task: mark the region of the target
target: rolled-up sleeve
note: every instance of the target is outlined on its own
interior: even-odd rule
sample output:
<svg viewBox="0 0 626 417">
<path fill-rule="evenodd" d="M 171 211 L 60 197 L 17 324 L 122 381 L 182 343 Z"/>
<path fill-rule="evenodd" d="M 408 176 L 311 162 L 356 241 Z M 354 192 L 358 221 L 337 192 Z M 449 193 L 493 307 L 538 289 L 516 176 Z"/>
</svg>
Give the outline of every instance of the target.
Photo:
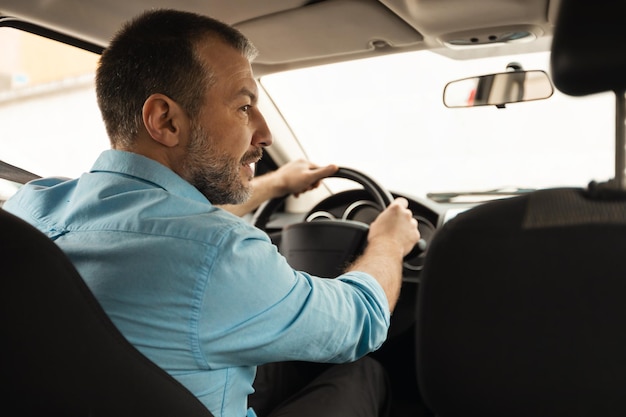
<svg viewBox="0 0 626 417">
<path fill-rule="evenodd" d="M 205 287 L 198 289 L 198 309 L 196 323 L 198 356 L 209 369 L 227 366 L 256 365 L 273 361 L 298 360 L 340 363 L 354 360 L 378 348 L 386 338 L 390 319 L 388 303 L 383 290 L 373 277 L 361 272 L 349 272 L 335 279 L 319 278 L 300 271 L 293 270 L 263 232 L 252 232 L 249 227 L 236 227 L 223 235 L 218 256 L 210 255 L 211 262 Z"/>
</svg>

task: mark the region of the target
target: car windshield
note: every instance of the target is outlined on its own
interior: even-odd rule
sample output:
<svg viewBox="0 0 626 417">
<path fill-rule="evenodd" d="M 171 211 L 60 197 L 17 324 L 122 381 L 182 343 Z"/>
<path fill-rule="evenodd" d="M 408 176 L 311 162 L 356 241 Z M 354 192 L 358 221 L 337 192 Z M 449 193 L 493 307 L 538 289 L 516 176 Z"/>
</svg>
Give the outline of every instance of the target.
<svg viewBox="0 0 626 417">
<path fill-rule="evenodd" d="M 586 186 L 591 180 L 605 181 L 614 175 L 614 96 L 608 93 L 582 98 L 566 96 L 557 91 L 547 100 L 510 104 L 503 109 L 493 106 L 453 109 L 445 107 L 442 100 L 443 89 L 449 81 L 472 76 L 505 71 L 508 63 L 517 62 L 526 70 L 541 69 L 549 73 L 549 53 L 535 53 L 522 56 L 490 58 L 464 61 L 455 60 L 427 51 L 422 51 L 286 72 L 263 77 L 261 82 L 283 114 L 308 157 L 319 164 L 332 163 L 364 170 L 391 190 L 418 196 L 434 193 L 543 188 L 558 186 Z"/>
<path fill-rule="evenodd" d="M 492 106 L 469 108 L 446 108 L 442 101 L 444 87 L 452 80 L 505 71 L 508 63 L 515 62 L 527 70 L 549 70 L 549 52 L 474 60 L 454 60 L 429 51 L 420 51 L 278 73 L 261 77 L 260 83 L 284 118 L 306 156 L 317 164 L 333 163 L 366 172 L 390 190 L 412 196 L 424 196 L 435 193 L 458 193 L 541 188 L 559 186 L 584 186 L 592 180 L 604 181 L 614 176 L 614 96 L 609 93 L 580 98 L 566 96 L 556 91 L 549 99 L 508 105 L 503 109 Z M 93 78 L 98 56 L 12 29 L 1 28 L 0 45 L 16 57 L 0 65 L 0 118 L 3 122 L 3 133 L 0 137 L 0 160 L 39 175 L 75 177 L 87 170 L 100 152 L 109 146 L 96 103 Z M 0 201 L 12 194 L 19 185 L 0 181 Z M 341 181 L 325 181 L 332 192 L 346 187 Z M 39 64 L 43 53 L 53 65 L 43 67 Z"/>
</svg>

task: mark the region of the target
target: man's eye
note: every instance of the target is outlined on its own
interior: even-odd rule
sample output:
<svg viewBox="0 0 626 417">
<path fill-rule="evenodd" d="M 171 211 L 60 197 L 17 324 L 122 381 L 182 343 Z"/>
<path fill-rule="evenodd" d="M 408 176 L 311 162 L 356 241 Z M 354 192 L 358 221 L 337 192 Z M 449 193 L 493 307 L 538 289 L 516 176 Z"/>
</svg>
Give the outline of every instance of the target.
<svg viewBox="0 0 626 417">
<path fill-rule="evenodd" d="M 246 105 L 242 107 L 241 106 L 241 110 L 245 113 L 248 113 L 252 106 L 250 105 Z"/>
</svg>

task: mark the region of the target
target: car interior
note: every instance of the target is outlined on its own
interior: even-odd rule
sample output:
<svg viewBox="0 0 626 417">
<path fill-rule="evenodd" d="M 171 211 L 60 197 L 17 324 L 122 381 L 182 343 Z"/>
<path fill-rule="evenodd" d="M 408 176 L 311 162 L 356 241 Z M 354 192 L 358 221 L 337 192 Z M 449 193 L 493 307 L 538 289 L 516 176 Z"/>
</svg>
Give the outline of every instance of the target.
<svg viewBox="0 0 626 417">
<path fill-rule="evenodd" d="M 4 210 L 0 210 L 0 225 L 2 229 L 3 267 L 2 289 L 0 299 L 4 340 L 1 350 L 2 380 L 3 384 L 2 405 L 4 415 L 25 416 L 199 416 L 213 416 L 203 404 L 175 379 L 144 356 L 127 341 L 110 320 L 67 257 L 53 241 L 29 224 Z"/>
<path fill-rule="evenodd" d="M 104 133 L 94 133 L 92 142 L 82 140 L 102 123 L 97 116 L 74 116 L 93 96 L 93 68 L 119 24 L 148 8 L 169 7 L 207 14 L 239 28 L 261 52 L 252 65 L 260 87 L 260 104 L 275 140 L 255 169 L 259 176 L 297 158 L 340 164 L 341 169 L 319 188 L 297 198 L 293 196 L 270 200 L 248 217 L 250 223 L 266 231 L 292 266 L 323 277 L 334 277 L 363 250 L 369 222 L 396 197 L 407 197 L 423 239 L 404 259 L 402 292 L 385 345 L 371 355 L 384 364 L 393 388 L 392 416 L 625 416 L 622 394 L 626 385 L 625 338 L 620 331 L 626 315 L 622 300 L 626 287 L 619 258 L 626 241 L 626 106 L 625 57 L 618 53 L 626 35 L 621 30 L 626 1 L 590 3 L 579 0 L 273 0 L 188 0 L 178 1 L 64 0 L 35 2 L 0 0 L 0 43 L 7 59 L 0 66 L 0 118 L 5 126 L 0 141 L 0 204 L 27 181 L 49 175 L 78 176 L 109 143 Z M 58 247 L 32 227 L 1 209 L 3 286 L 0 307 L 5 338 L 2 350 L 3 402 L 10 415 L 212 416 L 183 386 L 140 354 L 116 329 Z M 409 128 L 434 117 L 418 89 L 391 89 L 387 83 L 405 61 L 386 61 L 383 67 L 348 67 L 348 78 L 360 79 L 355 89 L 329 71 L 332 67 L 408 57 L 424 65 L 424 73 L 409 72 L 408 76 L 433 84 L 437 104 L 447 115 L 419 135 L 397 134 L 395 119 L 383 112 L 366 113 L 365 104 L 389 96 L 411 112 L 397 117 L 407 120 Z M 355 106 L 356 114 L 342 117 L 373 132 L 374 140 L 357 133 L 341 141 L 323 135 L 339 126 L 325 116 Z M 542 114 L 550 101 L 557 103 L 560 115 L 586 142 L 577 140 L 561 121 L 530 116 L 517 109 L 536 104 Z M 459 141 L 435 155 L 448 141 L 436 129 L 460 121 Z M 506 129 L 488 151 L 477 151 L 481 138 L 498 129 L 497 116 Z M 520 172 L 537 181 L 529 187 L 509 179 L 506 169 L 521 160 Z M 323 79 L 351 101 L 313 95 Z M 568 95 L 577 104 L 588 98 L 593 113 L 571 113 Z M 528 136 L 515 143 L 522 124 L 539 130 L 537 143 Z M 455 186 L 453 180 L 475 175 L 485 186 Z M 498 58 L 488 73 L 477 73 L 471 63 Z M 40 39 L 72 47 L 67 54 L 54 46 L 35 46 Z M 442 59 L 455 63 L 454 72 L 429 65 Z M 383 154 L 403 153 L 409 168 Z M 540 55 L 547 62 L 543 69 L 527 64 Z M 309 135 L 305 123 L 330 127 Z M 293 99 L 283 94 L 295 85 L 303 86 Z M 67 61 L 80 69 L 67 78 L 66 66 Z M 30 61 L 20 55 L 20 48 L 35 51 Z M 489 158 L 497 164 L 474 175 Z M 437 137 L 435 142 L 420 141 L 425 132 Z M 50 120 L 42 118 L 53 107 L 58 111 Z M 70 128 L 80 137 L 62 138 Z M 472 120 L 480 123 L 480 131 L 469 127 Z M 548 181 L 549 172 L 564 172 Z M 389 131 L 379 131 L 378 118 Z M 431 181 L 431 190 L 418 188 Z M 445 82 L 428 81 L 440 75 Z M 361 155 L 361 147 L 375 152 Z"/>
<path fill-rule="evenodd" d="M 417 372 L 423 395 L 437 416 L 487 415 L 492 416 L 556 415 L 560 416 L 623 415 L 622 387 L 626 384 L 624 362 L 620 357 L 626 345 L 620 329 L 625 318 L 622 297 L 626 288 L 624 278 L 626 271 L 618 262 L 626 232 L 626 196 L 624 185 L 624 103 L 626 59 L 615 53 L 626 39 L 618 30 L 625 4 L 616 2 L 589 9 L 583 1 L 563 1 L 552 44 L 552 76 L 557 88 L 577 97 L 609 90 L 615 94 L 616 151 L 615 178 L 605 183 L 592 183 L 586 188 L 555 188 L 536 191 L 527 195 L 483 205 L 460 215 L 443 227 L 429 249 L 422 278 L 418 303 Z M 586 22 L 589 32 L 581 35 L 580 22 Z M 450 262 L 452 255 L 459 263 Z"/>
</svg>

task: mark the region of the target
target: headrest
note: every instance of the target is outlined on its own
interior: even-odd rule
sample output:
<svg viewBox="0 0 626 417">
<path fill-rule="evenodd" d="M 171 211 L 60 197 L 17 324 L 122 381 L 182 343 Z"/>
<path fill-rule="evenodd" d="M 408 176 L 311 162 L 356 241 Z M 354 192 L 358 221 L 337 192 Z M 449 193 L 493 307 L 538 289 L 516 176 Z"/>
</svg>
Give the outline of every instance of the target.
<svg viewBox="0 0 626 417">
<path fill-rule="evenodd" d="M 622 91 L 626 89 L 626 0 L 562 0 L 556 23 L 552 46 L 551 63 L 553 80 L 556 87 L 565 94 L 579 96 L 607 91 Z"/>
</svg>

